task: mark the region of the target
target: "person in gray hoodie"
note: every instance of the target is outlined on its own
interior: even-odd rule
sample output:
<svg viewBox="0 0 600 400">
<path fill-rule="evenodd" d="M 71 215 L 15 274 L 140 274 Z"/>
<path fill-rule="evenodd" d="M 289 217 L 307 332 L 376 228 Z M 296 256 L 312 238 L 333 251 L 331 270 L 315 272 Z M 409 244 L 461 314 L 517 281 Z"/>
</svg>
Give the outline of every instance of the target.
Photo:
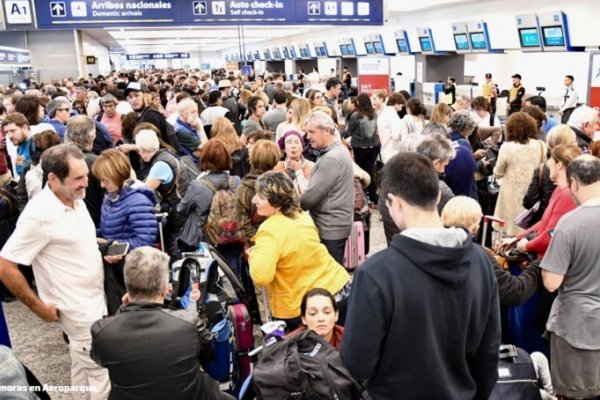
<svg viewBox="0 0 600 400">
<path fill-rule="evenodd" d="M 373 400 L 418 399 L 488 399 L 498 378 L 498 351 L 500 343 L 500 315 L 497 282 L 485 250 L 475 245 L 467 232 L 459 228 L 444 228 L 437 210 L 439 194 L 439 179 L 430 159 L 420 154 L 400 153 L 389 160 L 384 167 L 381 194 L 386 201 L 392 217 L 402 232 L 394 236 L 389 248 L 371 257 L 355 272 L 340 354 L 353 377 L 364 384 Z"/>
<path fill-rule="evenodd" d="M 307 188 L 301 196 L 300 201 L 302 209 L 309 211 L 319 231 L 320 240 L 327 248 L 332 257 L 342 265 L 345 243 L 352 230 L 354 200 L 353 187 L 354 183 L 353 164 L 350 154 L 342 145 L 339 138 L 336 134 L 334 121 L 325 113 L 321 111 L 316 111 L 309 114 L 305 122 L 305 128 L 308 139 L 313 147 L 320 152 L 313 168 Z"/>
</svg>

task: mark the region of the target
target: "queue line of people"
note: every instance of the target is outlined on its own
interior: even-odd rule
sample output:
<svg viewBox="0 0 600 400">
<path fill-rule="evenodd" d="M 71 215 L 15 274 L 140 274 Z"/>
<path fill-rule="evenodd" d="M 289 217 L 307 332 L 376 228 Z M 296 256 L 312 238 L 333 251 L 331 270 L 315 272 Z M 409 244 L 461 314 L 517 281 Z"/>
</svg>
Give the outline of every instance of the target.
<svg viewBox="0 0 600 400">
<path fill-rule="evenodd" d="M 193 162 L 200 162 L 200 169 L 209 173 L 237 176 L 243 179 L 234 189 L 239 193 L 238 197 L 248 203 L 249 194 L 243 181 L 250 171 L 256 174 L 251 206 L 239 210 L 250 223 L 251 229 L 243 229 L 250 232 L 257 231 L 251 238 L 244 234 L 244 239 L 249 248 L 249 272 L 257 286 L 268 288 L 269 304 L 264 311 L 276 317 L 285 319 L 291 328 L 298 326 L 305 316 L 302 310 L 302 297 L 319 282 L 335 282 L 323 287 L 340 305 L 340 322 L 343 324 L 346 304 L 349 299 L 348 324 L 341 342 L 341 354 L 349 369 L 357 380 L 366 383 L 367 391 L 381 398 L 392 398 L 398 387 L 402 385 L 395 359 L 409 349 L 388 340 L 387 331 L 397 329 L 385 323 L 392 317 L 386 304 L 393 298 L 394 304 L 402 300 L 394 296 L 399 290 L 385 285 L 390 283 L 401 284 L 397 279 L 391 279 L 381 271 L 376 271 L 374 265 L 378 262 L 384 265 L 391 265 L 390 259 L 405 257 L 402 264 L 411 263 L 422 269 L 421 262 L 429 266 L 429 261 L 421 259 L 422 253 L 403 254 L 407 247 L 399 242 L 410 242 L 413 249 L 431 247 L 431 253 L 440 257 L 434 264 L 442 260 L 442 248 L 454 249 L 464 255 L 456 271 L 462 271 L 467 265 L 474 263 L 488 266 L 480 277 L 469 271 L 468 277 L 434 275 L 434 281 L 423 278 L 421 284 L 413 287 L 418 291 L 436 284 L 436 279 L 454 284 L 458 278 L 461 290 L 452 295 L 463 299 L 456 304 L 472 303 L 481 305 L 473 313 L 463 316 L 467 319 L 460 325 L 469 329 L 453 329 L 455 337 L 479 337 L 480 341 L 468 340 L 466 348 L 457 350 L 456 361 L 470 352 L 478 353 L 478 376 L 473 376 L 470 371 L 474 364 L 466 365 L 460 376 L 475 381 L 474 385 L 458 385 L 459 379 L 451 380 L 439 387 L 431 388 L 414 384 L 415 395 L 430 391 L 444 397 L 469 395 L 484 396 L 491 391 L 496 378 L 492 371 L 496 367 L 499 324 L 497 310 L 498 284 L 504 281 L 504 289 L 500 288 L 500 298 L 504 290 L 512 290 L 511 296 L 523 300 L 541 282 L 550 289 L 556 290 L 557 272 L 562 272 L 549 262 L 564 263 L 565 259 L 558 256 L 550 241 L 549 261 L 540 261 L 541 269 L 531 268 L 532 273 L 515 279 L 498 273 L 497 267 L 495 279 L 492 259 L 486 256 L 484 252 L 471 246 L 471 238 L 462 231 L 447 227 L 442 223 L 438 198 L 443 179 L 447 183 L 448 199 L 455 195 L 465 195 L 477 200 L 488 187 L 483 188 L 478 184 L 477 173 L 486 178 L 492 174 L 503 181 L 495 208 L 497 216 L 504 217 L 512 225 L 514 210 L 505 215 L 504 207 L 520 204 L 536 167 L 543 172 L 548 155 L 544 142 L 539 140 L 541 126 L 526 111 L 514 112 L 509 118 L 505 126 L 497 125 L 486 103 L 475 98 L 473 110 L 453 110 L 447 120 L 447 110 L 441 110 L 440 124 L 425 123 L 424 118 L 426 111 L 418 101 L 410 98 L 405 107 L 407 114 L 401 120 L 398 111 L 404 97 L 392 101 L 396 117 L 402 121 L 399 125 L 390 111 L 386 112 L 384 118 L 379 119 L 376 110 L 383 114 L 383 105 L 382 93 L 376 93 L 372 99 L 363 94 L 348 100 L 347 109 L 351 112 L 345 122 L 337 120 L 339 116 L 335 106 L 317 104 L 315 100 L 319 93 L 308 93 L 309 107 L 305 112 L 300 108 L 292 109 L 292 104 L 302 105 L 302 98 L 291 99 L 288 120 L 281 122 L 293 127 L 303 121 L 298 130 L 283 130 L 280 135 L 284 152 L 289 159 L 283 161 L 283 171 L 277 172 L 267 172 L 281 164 L 266 161 L 268 152 L 262 152 L 264 146 L 262 142 L 272 142 L 275 133 L 266 133 L 263 139 L 258 139 L 264 130 L 261 119 L 269 99 L 269 95 L 261 93 L 261 87 L 255 90 L 256 96 L 248 98 L 249 121 L 244 124 L 242 120 L 230 121 L 227 113 L 212 120 L 210 132 L 204 143 L 199 133 L 206 126 L 196 121 L 202 120 L 193 108 L 189 117 L 183 106 L 177 109 L 178 115 L 177 120 L 194 118 L 196 132 L 187 128 L 193 125 L 186 122 L 186 135 L 198 135 L 198 141 L 188 145 L 188 152 L 182 149 L 181 129 L 170 128 L 160 107 L 150 106 L 144 96 L 144 90 L 138 82 L 129 82 L 125 90 L 130 104 L 137 116 L 136 126 L 146 122 L 152 126 L 132 133 L 123 132 L 122 136 L 131 138 L 129 143 L 123 142 L 119 145 L 120 150 L 103 150 L 87 170 L 79 160 L 87 161 L 76 152 L 82 150 L 81 145 L 88 151 L 105 144 L 98 144 L 96 130 L 98 125 L 90 117 L 72 117 L 74 121 L 78 118 L 82 125 L 94 127 L 85 130 L 83 137 L 70 141 L 80 146 L 58 144 L 50 147 L 42 156 L 42 170 L 48 183 L 43 191 L 46 199 L 55 196 L 57 200 L 66 205 L 66 210 L 80 208 L 81 192 L 87 187 L 89 170 L 105 191 L 99 220 L 100 232 L 108 232 L 110 224 L 102 229 L 103 219 L 116 202 L 125 200 L 127 191 L 142 184 L 135 181 L 137 177 L 146 184 L 144 190 L 156 196 L 158 205 L 164 202 L 170 214 L 170 220 L 167 224 L 168 244 L 164 250 L 176 257 L 181 248 L 182 229 L 188 223 L 188 233 L 196 229 L 186 242 L 193 249 L 202 233 L 198 226 L 203 224 L 209 207 L 205 204 L 199 205 L 198 201 L 205 197 L 211 197 L 211 188 L 203 195 L 197 189 L 201 189 L 203 174 L 200 179 L 186 182 L 182 170 L 182 157 L 190 156 Z M 393 155 L 384 162 L 383 179 L 380 184 L 379 205 L 388 212 L 388 218 L 400 233 L 393 238 L 388 249 L 378 257 L 370 259 L 355 275 L 352 286 L 343 267 L 343 250 L 352 225 L 355 169 L 350 154 L 342 146 L 343 138 L 348 138 L 358 165 L 374 182 L 375 160 L 380 150 L 381 138 L 379 126 L 386 130 L 387 142 L 392 141 L 400 154 Z M 578 153 L 590 151 L 591 135 L 597 128 L 599 115 L 591 113 L 589 108 L 581 107 L 574 110 L 570 118 L 571 128 L 579 143 L 558 144 L 552 151 L 549 165 L 551 181 L 563 186 L 566 179 L 570 193 L 579 193 L 582 199 L 593 198 L 596 178 L 584 177 L 582 170 L 593 168 L 597 159 L 588 157 L 577 158 Z M 2 252 L 3 271 L 1 278 L 10 289 L 17 289 L 17 296 L 22 299 L 39 315 L 48 321 L 57 320 L 56 308 L 43 303 L 24 287 L 14 266 L 14 261 L 25 261 L 34 264 L 34 273 L 45 262 L 43 252 L 38 254 L 31 250 L 29 259 L 15 258 L 14 253 L 25 232 L 20 222 L 16 233 Z M 541 214 L 541 223 L 526 233 L 559 231 L 561 224 L 557 221 L 574 206 L 573 202 L 567 205 L 565 190 L 554 191 L 558 194 L 550 199 L 546 213 Z M 300 281 L 294 278 L 294 269 L 310 268 L 310 260 L 301 261 L 308 248 L 319 253 L 332 268 L 315 268 L 316 274 L 305 275 Z M 568 396 L 579 396 L 581 392 L 574 393 L 566 384 L 572 372 L 582 367 L 578 359 L 569 364 L 569 368 L 552 368 L 561 371 L 559 393 Z M 72 357 L 77 359 L 83 364 L 88 362 L 77 347 L 87 340 L 82 330 L 73 328 L 67 324 L 65 331 L 75 343 L 72 347 Z M 400 336 L 411 343 L 411 349 L 420 349 L 415 343 L 446 343 L 431 327 L 422 329 L 432 334 L 417 339 L 398 328 Z M 560 336 L 551 342 L 556 352 L 566 357 L 574 357 L 573 346 L 569 346 Z M 216 86 L 226 100 L 231 96 L 231 82 L 223 78 L 224 83 Z M 153 244 L 147 242 L 156 241 L 156 235 L 140 229 L 141 236 L 146 236 L 146 243 L 132 244 L 132 249 Z M 57 170 L 46 169 L 45 159 L 56 160 L 51 158 L 53 153 L 59 153 L 64 159 L 61 165 L 54 166 L 50 160 L 49 165 Z M 518 181 L 518 190 L 511 188 L 510 179 L 506 178 L 508 168 L 515 168 L 513 175 Z M 102 163 L 108 163 L 108 171 L 117 170 L 121 162 L 124 168 L 120 177 L 114 177 L 110 172 L 102 171 Z M 540 159 L 534 159 L 532 150 L 515 155 L 509 153 L 522 150 L 523 146 L 536 147 Z M 421 304 L 410 311 L 414 313 L 440 306 L 433 303 Z M 289 218 L 273 232 L 269 232 L 269 226 L 275 224 L 277 218 Z M 31 205 L 26 206 L 24 213 L 39 206 L 35 200 L 41 193 L 28 200 Z M 524 241 L 522 236 L 516 247 L 525 251 L 530 240 Z M 17 154 L 23 155 L 26 148 L 20 146 L 28 140 L 20 143 L 16 139 Z M 378 193 L 373 186 L 369 192 L 372 201 L 377 202 Z M 108 263 L 120 263 L 124 260 L 107 256 L 103 259 Z M 368 290 L 374 283 L 380 290 L 377 298 L 373 298 L 373 292 Z M 381 325 L 384 336 L 372 334 L 371 329 Z M 304 168 L 312 157 L 314 161 L 307 177 Z M 369 331 L 360 326 L 365 317 L 369 318 Z M 81 371 L 73 371 L 73 379 L 84 379 Z M 179 103 L 189 107 L 190 103 L 185 100 L 188 96 L 180 96 Z M 234 172 L 234 157 L 237 151 L 239 171 Z M 335 81 L 326 89 L 328 96 L 337 85 Z M 156 228 L 158 221 L 147 218 L 148 225 Z M 381 346 L 387 350 L 383 353 L 369 350 Z M 286 231 L 295 236 L 287 239 L 279 233 Z M 301 231 L 308 238 L 302 241 L 296 240 Z M 510 225 L 509 234 L 519 233 L 518 229 Z M 486 284 L 473 293 L 476 282 Z M 438 359 L 441 375 L 446 364 Z M 468 228 L 473 235 L 477 232 L 472 223 Z M 574 170 L 569 173 L 571 163 L 582 171 Z M 269 165 L 262 168 L 254 168 L 262 162 Z M 412 273 L 418 278 L 421 273 L 416 268 Z M 261 217 L 262 223 L 255 222 L 255 214 Z M 197 106 L 199 110 L 202 105 L 202 100 L 197 98 Z M 253 158 L 255 154 L 264 156 L 265 160 Z M 90 251 L 91 245 L 87 243 L 83 251 Z M 458 98 L 455 103 L 470 105 Z M 14 112 L 7 116 L 10 125 Z M 155 211 L 147 209 L 148 218 Z M 293 251 L 286 255 L 287 245 Z M 9 125 L 9 135 L 16 137 L 12 131 Z M 65 135 L 69 139 L 69 124 Z M 573 179 L 578 182 L 575 187 L 571 183 Z M 196 215 L 190 223 L 189 215 Z M 443 301 L 448 299 L 442 295 L 439 300 Z M 438 131 L 431 137 L 429 131 Z M 72 323 L 78 323 L 76 314 Z M 305 212 L 300 210 L 309 210 L 310 218 Z M 568 241 L 568 237 L 562 237 L 562 241 Z M 378 363 L 385 367 L 375 368 Z M 44 245 L 53 245 L 51 240 Z M 545 271 L 554 271 L 551 276 Z M 364 309 L 369 303 L 372 308 Z M 551 130 L 548 137 L 554 137 Z M 145 196 L 152 202 L 152 196 Z M 303 115 L 293 116 L 302 111 Z M 399 292 L 407 292 L 408 287 Z M 277 157 L 268 158 L 279 161 Z M 240 156 L 245 150 L 246 156 Z M 242 136 L 237 139 L 237 132 Z M 555 319 L 557 310 L 553 311 Z M 28 128 L 32 125 L 27 121 Z M 119 216 L 113 215 L 113 220 Z"/>
</svg>

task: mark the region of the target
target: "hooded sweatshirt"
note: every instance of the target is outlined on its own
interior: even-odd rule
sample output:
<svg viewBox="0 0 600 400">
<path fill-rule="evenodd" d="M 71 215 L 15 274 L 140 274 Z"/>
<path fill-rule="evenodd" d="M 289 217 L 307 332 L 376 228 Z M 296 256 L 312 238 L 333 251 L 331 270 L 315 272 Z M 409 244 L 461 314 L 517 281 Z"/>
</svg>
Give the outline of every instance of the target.
<svg viewBox="0 0 600 400">
<path fill-rule="evenodd" d="M 498 347 L 500 343 L 500 322 L 497 283 L 488 259 L 483 249 L 475 246 L 464 230 L 454 229 L 409 229 L 393 237 L 390 247 L 369 258 L 355 273 L 340 355 L 356 380 L 366 383 L 367 390 L 373 399 L 483 399 L 489 396 L 497 380 Z"/>
</svg>

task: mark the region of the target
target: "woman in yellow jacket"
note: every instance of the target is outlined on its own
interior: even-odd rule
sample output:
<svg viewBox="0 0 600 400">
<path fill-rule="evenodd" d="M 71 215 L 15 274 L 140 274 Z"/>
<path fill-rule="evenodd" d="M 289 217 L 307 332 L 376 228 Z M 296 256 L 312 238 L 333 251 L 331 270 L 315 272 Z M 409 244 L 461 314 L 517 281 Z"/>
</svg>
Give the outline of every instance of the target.
<svg viewBox="0 0 600 400">
<path fill-rule="evenodd" d="M 255 285 L 268 288 L 271 311 L 274 319 L 286 321 L 288 331 L 296 328 L 300 323 L 300 306 L 303 295 L 309 290 L 315 287 L 320 287 L 333 292 L 341 312 L 344 308 L 350 289 L 350 278 L 346 270 L 330 256 L 325 246 L 320 242 L 317 228 L 309 215 L 300 208 L 297 193 L 289 177 L 279 172 L 266 172 L 256 180 L 256 194 L 253 199 L 258 214 L 267 218 L 261 225 L 253 239 L 255 244 L 249 252 L 250 274 Z"/>
</svg>

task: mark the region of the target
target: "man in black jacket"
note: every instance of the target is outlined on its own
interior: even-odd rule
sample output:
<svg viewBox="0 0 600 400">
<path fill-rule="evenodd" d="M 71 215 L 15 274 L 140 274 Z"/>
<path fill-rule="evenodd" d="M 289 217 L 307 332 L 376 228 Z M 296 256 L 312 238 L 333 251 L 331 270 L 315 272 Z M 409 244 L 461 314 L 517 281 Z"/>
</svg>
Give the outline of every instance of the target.
<svg viewBox="0 0 600 400">
<path fill-rule="evenodd" d="M 497 282 L 484 250 L 475 246 L 467 232 L 459 228 L 444 228 L 437 211 L 439 192 L 438 176 L 430 160 L 424 156 L 412 153 L 400 153 L 388 161 L 383 170 L 381 192 L 387 203 L 392 217 L 402 232 L 394 236 L 390 246 L 367 260 L 355 274 L 341 350 L 341 356 L 354 378 L 364 383 L 373 400 L 412 398 L 455 400 L 462 399 L 487 399 L 497 381 L 498 347 L 500 343 L 500 321 Z"/>
<path fill-rule="evenodd" d="M 130 82 L 125 90 L 125 95 L 127 98 L 129 103 L 138 116 L 136 126 L 144 122 L 151 123 L 159 129 L 160 133 L 160 139 L 165 143 L 169 144 L 177 153 L 181 155 L 186 154 L 180 144 L 173 126 L 171 126 L 160 112 L 154 108 L 146 104 L 143 92 L 141 86 L 138 82 Z"/>
<path fill-rule="evenodd" d="M 92 327 L 92 339 L 91 358 L 108 369 L 112 388 L 108 399 L 148 400 L 155 399 L 186 400 L 191 399 L 198 400 L 231 399 L 228 395 L 220 392 L 217 383 L 200 369 L 199 357 L 213 337 L 195 312 L 186 310 L 173 310 L 162 305 L 168 289 L 168 255 L 150 247 L 141 247 L 127 255 L 124 271 L 125 283 L 128 292 L 125 298 L 126 305 L 116 316 L 96 321 Z"/>
</svg>

